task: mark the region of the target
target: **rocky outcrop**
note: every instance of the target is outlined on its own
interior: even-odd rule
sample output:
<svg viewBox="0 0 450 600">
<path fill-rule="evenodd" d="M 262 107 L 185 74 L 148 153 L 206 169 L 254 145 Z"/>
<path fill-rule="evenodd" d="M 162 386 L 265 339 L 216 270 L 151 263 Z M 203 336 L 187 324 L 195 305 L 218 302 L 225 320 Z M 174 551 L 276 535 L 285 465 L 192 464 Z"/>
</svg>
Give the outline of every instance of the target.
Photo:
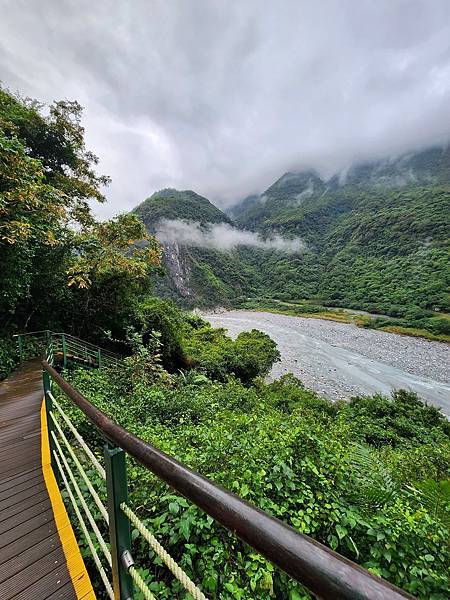
<svg viewBox="0 0 450 600">
<path fill-rule="evenodd" d="M 190 285 L 191 270 L 190 261 L 185 247 L 180 245 L 176 242 L 163 244 L 164 252 L 164 260 L 165 266 L 168 276 L 168 280 L 176 292 L 184 298 L 189 299 L 192 295 L 192 291 Z"/>
</svg>

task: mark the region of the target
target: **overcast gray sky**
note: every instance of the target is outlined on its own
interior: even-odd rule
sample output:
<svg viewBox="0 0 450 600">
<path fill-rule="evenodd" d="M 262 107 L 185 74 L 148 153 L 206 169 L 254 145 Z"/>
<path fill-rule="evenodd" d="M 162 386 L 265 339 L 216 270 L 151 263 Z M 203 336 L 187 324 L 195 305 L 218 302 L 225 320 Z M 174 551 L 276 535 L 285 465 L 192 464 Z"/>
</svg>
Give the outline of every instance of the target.
<svg viewBox="0 0 450 600">
<path fill-rule="evenodd" d="M 450 132 L 450 0 L 159 0 L 0 0 L 0 80 L 11 89 L 45 101 L 66 98 L 79 100 L 84 107 L 87 145 L 101 157 L 100 169 L 114 180 L 106 192 L 110 203 L 96 212 L 103 216 L 130 209 L 160 187 L 192 188 L 223 207 L 250 193 L 263 190 L 285 171 L 313 166 L 328 175 L 358 160 L 392 154 L 447 140 Z"/>
</svg>

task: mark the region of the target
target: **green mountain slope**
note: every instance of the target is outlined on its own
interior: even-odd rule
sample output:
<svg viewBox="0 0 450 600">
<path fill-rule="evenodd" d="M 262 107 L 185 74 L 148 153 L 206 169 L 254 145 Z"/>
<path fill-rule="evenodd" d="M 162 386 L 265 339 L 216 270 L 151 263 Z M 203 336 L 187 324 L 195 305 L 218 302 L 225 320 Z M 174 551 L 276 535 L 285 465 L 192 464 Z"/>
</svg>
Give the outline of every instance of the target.
<svg viewBox="0 0 450 600">
<path fill-rule="evenodd" d="M 161 191 L 135 209 L 152 232 L 158 219 L 173 218 L 206 223 L 233 223 L 238 227 L 267 235 L 277 234 L 289 237 L 302 237 L 308 250 L 296 255 L 250 247 L 241 247 L 229 253 L 171 244 L 165 248 L 167 275 L 159 291 L 187 305 L 234 305 L 246 298 L 270 298 L 289 301 L 308 299 L 324 305 L 348 307 L 410 318 L 429 316 L 436 311 L 449 311 L 450 154 L 450 150 L 432 149 L 427 151 L 389 160 L 355 166 L 343 176 L 326 181 L 313 171 L 285 174 L 261 195 L 248 197 L 226 215 L 204 198 L 192 192 Z"/>
<path fill-rule="evenodd" d="M 337 177 L 325 183 L 315 172 L 287 173 L 260 196 L 247 199 L 229 212 L 240 226 L 263 232 L 300 235 L 307 243 L 316 260 L 315 270 L 305 269 L 305 257 L 296 268 L 288 258 L 282 262 L 281 270 L 287 269 L 289 284 L 284 286 L 285 279 L 277 266 L 267 262 L 261 265 L 266 277 L 265 295 L 288 300 L 312 295 L 325 304 L 359 308 L 399 315 L 417 308 L 449 310 L 449 272 L 448 261 L 450 221 L 450 150 L 433 149 L 428 151 L 394 160 L 358 166 L 350 170 L 345 180 L 340 182 Z"/>
<path fill-rule="evenodd" d="M 236 295 L 240 296 L 253 289 L 252 283 L 253 273 L 240 258 L 240 251 L 225 253 L 210 249 L 181 245 L 175 241 L 163 244 L 165 276 L 157 283 L 157 291 L 159 295 L 175 299 L 179 304 L 191 307 L 200 306 L 229 305 Z M 148 230 L 153 233 L 162 219 L 179 220 L 200 223 L 203 227 L 218 223 L 232 224 L 231 219 L 208 200 L 192 191 L 179 191 L 172 189 L 158 191 L 133 210 L 143 220 Z"/>
<path fill-rule="evenodd" d="M 153 231 L 156 224 L 162 219 L 178 219 L 195 221 L 203 224 L 208 223 L 231 223 L 231 219 L 206 198 L 190 190 L 180 191 L 171 188 L 167 188 L 156 192 L 133 210 L 144 222 L 149 230 Z"/>
<path fill-rule="evenodd" d="M 315 206 L 325 207 L 332 218 L 336 212 L 348 210 L 344 203 L 335 200 L 344 195 L 367 191 L 380 191 L 387 193 L 393 189 L 402 189 L 406 187 L 425 187 L 450 184 L 450 149 L 433 148 L 422 152 L 407 155 L 394 159 L 356 165 L 340 177 L 335 176 L 325 182 L 315 171 L 303 171 L 299 173 L 286 173 L 264 192 L 260 195 L 253 195 L 246 198 L 240 203 L 230 209 L 229 214 L 239 224 L 251 228 L 280 224 L 301 218 L 310 212 Z"/>
</svg>

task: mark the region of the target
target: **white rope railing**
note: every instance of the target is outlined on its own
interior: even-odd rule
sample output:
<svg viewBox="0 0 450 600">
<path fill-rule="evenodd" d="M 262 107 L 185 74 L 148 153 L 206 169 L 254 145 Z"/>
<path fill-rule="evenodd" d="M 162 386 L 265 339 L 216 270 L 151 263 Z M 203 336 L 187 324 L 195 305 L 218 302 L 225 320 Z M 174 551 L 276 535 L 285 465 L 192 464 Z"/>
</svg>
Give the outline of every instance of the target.
<svg viewBox="0 0 450 600">
<path fill-rule="evenodd" d="M 76 479 L 64 454 L 54 431 L 51 432 L 51 433 L 60 456 L 63 462 L 65 468 L 71 480 L 73 486 L 93 530 L 96 536 L 100 546 L 110 566 L 112 565 L 112 561 L 111 554 L 101 533 L 90 510 L 78 485 Z"/>
<path fill-rule="evenodd" d="M 192 595 L 195 600 L 207 600 L 206 596 L 201 591 L 158 541 L 155 537 L 140 520 L 130 507 L 123 503 L 119 506 L 130 521 L 147 541 L 160 559 L 164 562 L 173 575 L 177 578 L 185 589 Z"/>
<path fill-rule="evenodd" d="M 101 549 L 109 566 L 113 566 L 111 553 L 98 527 L 95 519 L 78 484 L 77 479 L 65 454 L 58 438 L 57 433 L 67 449 L 73 462 L 92 496 L 95 503 L 105 520 L 109 525 L 109 515 L 102 501 L 93 486 L 74 449 L 62 429 L 62 425 L 56 417 L 58 413 L 77 441 L 79 445 L 91 462 L 102 479 L 106 480 L 106 471 L 62 408 L 51 392 L 47 391 L 50 399 L 58 412 L 48 411 L 56 430 L 51 431 L 51 435 L 55 448 L 53 452 L 54 457 L 72 505 L 91 552 L 93 558 L 109 597 L 114 600 L 114 591 L 94 545 L 89 531 L 80 509 L 80 503 Z M 163 547 L 127 504 L 122 503 L 120 507 L 130 521 L 149 544 L 153 550 L 190 595 L 196 600 L 207 600 L 207 598 Z M 132 564 L 129 568 L 128 572 L 136 588 L 142 593 L 145 600 L 157 600 L 141 576 L 136 566 Z"/>
<path fill-rule="evenodd" d="M 47 362 L 53 366 L 54 356 L 54 351 L 53 344 L 51 341 L 47 346 L 47 351 L 46 358 Z"/>
<path fill-rule="evenodd" d="M 131 566 L 128 571 L 133 581 L 137 588 L 141 591 L 143 595 L 145 600 L 156 600 L 155 596 L 152 593 L 134 566 Z"/>
<path fill-rule="evenodd" d="M 75 453 L 67 439 L 60 425 L 55 417 L 54 413 L 51 410 L 49 413 L 57 429 L 60 436 L 68 450 L 83 479 L 85 482 L 95 502 L 106 522 L 109 524 L 109 518 L 108 513 L 100 498 L 94 488 L 80 462 L 76 456 Z"/>
<path fill-rule="evenodd" d="M 86 525 L 79 509 L 77 503 L 65 474 L 57 453 L 55 450 L 53 452 L 56 462 L 73 507 L 90 549 L 94 560 L 107 592 L 111 600 L 114 600 L 114 595 L 112 587 L 101 562 L 99 558 L 96 550 L 93 544 Z"/>
<path fill-rule="evenodd" d="M 81 435 L 77 430 L 54 397 L 51 392 L 47 392 L 49 396 L 67 425 L 82 448 L 94 465 L 101 477 L 106 480 L 106 472 L 103 467 L 90 449 Z"/>
<path fill-rule="evenodd" d="M 98 527 L 77 483 L 74 475 L 63 452 L 57 437 L 53 430 L 51 434 L 55 443 L 58 453 L 71 480 L 73 486 L 101 548 L 110 566 L 112 565 L 112 559 L 111 554 Z M 75 510 L 91 550 L 93 557 L 109 595 L 114 600 L 113 592 L 106 574 L 96 552 L 84 521 L 79 510 Z M 135 584 L 144 596 L 145 600 L 157 600 L 134 566 L 131 566 L 128 571 Z M 58 466 L 64 481 L 65 486 L 73 503 L 75 500 L 71 490 L 68 485 L 67 479 L 62 471 L 63 470 L 55 452 Z"/>
</svg>

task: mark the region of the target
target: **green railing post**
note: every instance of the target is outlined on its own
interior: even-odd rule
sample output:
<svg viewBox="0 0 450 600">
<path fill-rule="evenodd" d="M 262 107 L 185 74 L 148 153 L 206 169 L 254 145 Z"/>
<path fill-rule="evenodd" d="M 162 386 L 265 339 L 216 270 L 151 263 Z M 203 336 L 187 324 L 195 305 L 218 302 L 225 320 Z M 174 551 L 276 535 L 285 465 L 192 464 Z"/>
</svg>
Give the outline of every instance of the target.
<svg viewBox="0 0 450 600">
<path fill-rule="evenodd" d="M 64 332 L 61 336 L 62 343 L 63 359 L 63 367 L 66 368 L 67 366 L 67 347 L 66 340 Z"/>
<path fill-rule="evenodd" d="M 98 352 L 98 358 L 97 356 L 98 364 L 98 368 L 101 368 L 102 364 L 101 363 L 101 350 L 99 347 Z"/>
<path fill-rule="evenodd" d="M 131 550 L 131 533 L 129 520 L 120 507 L 121 502 L 128 503 L 127 477 L 126 470 L 126 456 L 122 449 L 107 441 L 104 447 L 104 455 L 106 471 L 110 542 L 110 549 L 112 557 L 112 567 L 114 596 L 118 600 L 129 600 L 133 598 L 133 585 L 131 577 L 122 562 L 123 553 Z"/>
<path fill-rule="evenodd" d="M 51 378 L 48 372 L 44 370 L 43 375 L 44 399 L 45 403 L 47 426 L 47 430 L 48 434 L 51 459 L 51 463 L 54 475 L 59 485 L 60 483 L 60 473 L 54 455 L 54 451 L 57 449 L 52 435 L 52 431 L 57 431 L 50 413 L 53 409 L 53 403 L 49 392 L 51 392 Z"/>
</svg>

